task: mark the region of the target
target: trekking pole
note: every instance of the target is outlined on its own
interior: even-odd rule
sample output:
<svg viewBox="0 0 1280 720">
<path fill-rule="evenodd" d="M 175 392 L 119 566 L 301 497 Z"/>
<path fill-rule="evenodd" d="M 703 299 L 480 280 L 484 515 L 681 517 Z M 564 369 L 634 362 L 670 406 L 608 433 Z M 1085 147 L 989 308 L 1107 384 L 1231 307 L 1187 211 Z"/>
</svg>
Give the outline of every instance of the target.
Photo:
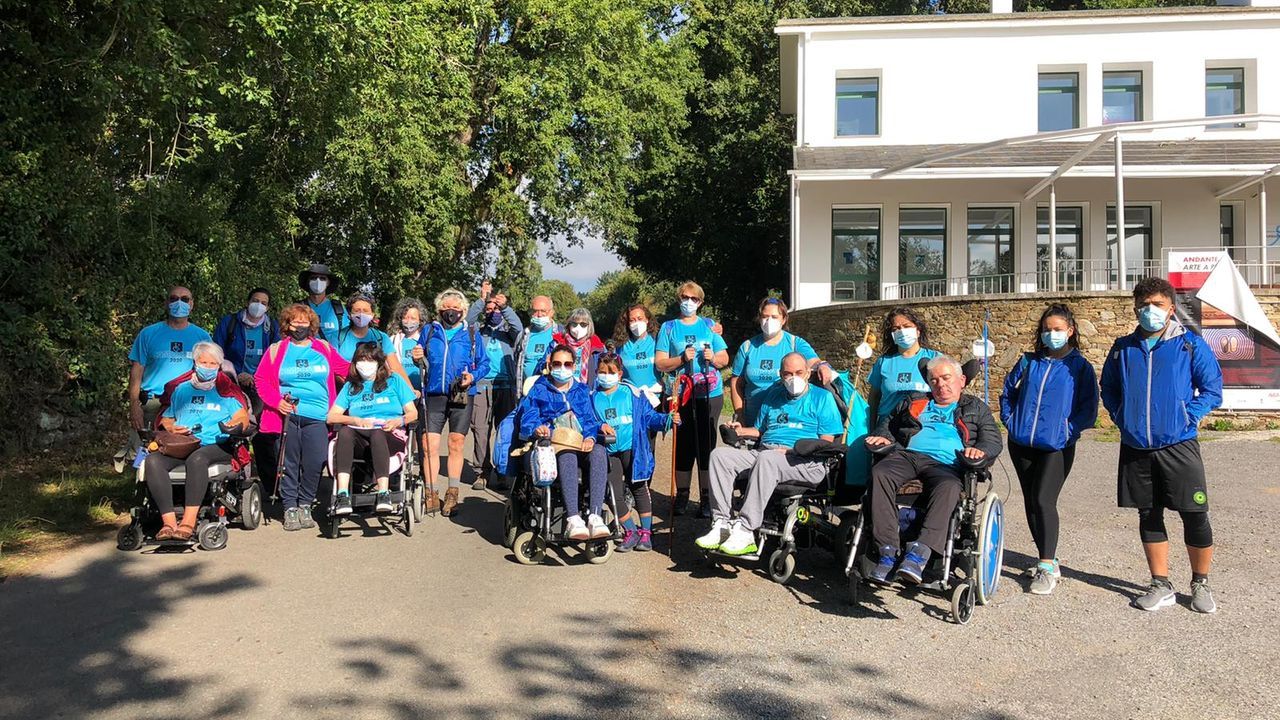
<svg viewBox="0 0 1280 720">
<path fill-rule="evenodd" d="M 287 439 L 289 423 L 289 415 L 282 415 L 282 427 L 276 472 L 274 478 L 272 491 L 269 500 L 273 505 L 279 501 L 279 491 L 281 480 L 284 470 Z M 282 398 L 285 402 L 295 406 L 296 413 L 296 401 L 292 396 L 286 393 Z"/>
</svg>

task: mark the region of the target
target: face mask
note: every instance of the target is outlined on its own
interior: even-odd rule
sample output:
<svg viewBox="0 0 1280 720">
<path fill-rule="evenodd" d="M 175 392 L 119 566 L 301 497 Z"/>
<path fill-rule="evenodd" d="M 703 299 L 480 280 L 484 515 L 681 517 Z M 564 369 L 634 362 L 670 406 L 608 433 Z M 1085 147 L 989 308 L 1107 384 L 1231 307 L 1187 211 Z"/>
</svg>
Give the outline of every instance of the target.
<svg viewBox="0 0 1280 720">
<path fill-rule="evenodd" d="M 599 374 L 597 377 L 597 385 L 603 389 L 610 389 L 618 385 L 621 375 L 609 373 L 610 374 Z"/>
<path fill-rule="evenodd" d="M 421 325 L 417 322 L 402 321 L 401 328 L 404 333 L 409 334 L 416 332 Z"/>
<path fill-rule="evenodd" d="M 632 335 L 638 338 L 643 336 L 647 333 L 648 323 L 645 321 L 637 321 L 630 323 L 629 328 Z"/>
<path fill-rule="evenodd" d="M 781 320 L 774 318 L 763 318 L 760 323 L 761 329 L 764 335 L 771 338 L 780 332 L 782 325 Z"/>
<path fill-rule="evenodd" d="M 1154 305 L 1147 305 L 1138 311 L 1138 318 L 1140 326 L 1147 332 L 1156 332 L 1164 328 L 1168 317 L 1166 311 Z"/>
<path fill-rule="evenodd" d="M 487 321 L 490 326 L 497 327 L 503 323 L 503 314 L 499 311 L 493 311 L 488 314 Z"/>
<path fill-rule="evenodd" d="M 571 368 L 558 367 L 551 370 L 551 377 L 558 382 L 562 383 L 571 379 L 574 375 L 574 370 Z"/>
<path fill-rule="evenodd" d="M 903 328 L 892 331 L 892 338 L 895 344 L 899 349 L 905 350 L 910 348 L 917 343 L 918 335 L 918 330 L 915 328 Z"/>
<path fill-rule="evenodd" d="M 537 315 L 531 317 L 531 323 L 534 328 L 539 331 L 545 330 L 549 327 L 551 322 L 550 318 L 543 316 L 535 316 Z"/>
<path fill-rule="evenodd" d="M 198 365 L 194 367 L 195 376 L 201 381 L 206 382 L 214 380 L 218 372 L 218 368 L 210 368 Z"/>
<path fill-rule="evenodd" d="M 376 361 L 360 361 L 355 363 L 357 371 L 364 380 L 369 381 L 374 379 L 377 373 L 378 365 Z"/>
<path fill-rule="evenodd" d="M 572 325 L 569 330 L 571 336 L 577 340 L 581 340 L 587 336 L 589 328 L 581 325 Z"/>
<path fill-rule="evenodd" d="M 328 286 L 328 281 L 327 279 L 316 277 L 318 278 L 312 278 L 309 282 L 309 288 L 313 294 L 320 295 L 324 294 Z"/>
<path fill-rule="evenodd" d="M 185 301 L 177 300 L 168 304 L 168 310 L 171 317 L 178 318 L 185 318 L 189 316 L 191 309 L 191 305 Z"/>
<path fill-rule="evenodd" d="M 360 313 L 351 315 L 352 324 L 359 328 L 364 328 L 369 326 L 372 321 L 373 317 L 371 314 Z"/>
<path fill-rule="evenodd" d="M 791 397 L 797 397 L 804 393 L 808 385 L 808 380 L 800 376 L 792 376 L 784 379 L 784 386 Z"/>
<path fill-rule="evenodd" d="M 1068 335 L 1067 331 L 1062 331 L 1054 330 L 1052 331 L 1046 331 L 1041 333 L 1041 339 L 1043 344 L 1048 348 L 1055 351 L 1064 347 L 1067 343 L 1068 339 Z"/>
<path fill-rule="evenodd" d="M 456 325 L 460 320 L 462 315 L 461 311 L 454 309 L 445 309 L 440 312 L 440 316 L 444 324 L 448 326 Z"/>
<path fill-rule="evenodd" d="M 289 334 L 292 339 L 300 342 L 307 339 L 311 336 L 311 329 L 309 325 L 308 326 L 294 327 L 290 329 Z"/>
<path fill-rule="evenodd" d="M 687 299 L 680 301 L 680 310 L 683 316 L 689 317 L 695 315 L 699 306 L 698 301 Z"/>
</svg>

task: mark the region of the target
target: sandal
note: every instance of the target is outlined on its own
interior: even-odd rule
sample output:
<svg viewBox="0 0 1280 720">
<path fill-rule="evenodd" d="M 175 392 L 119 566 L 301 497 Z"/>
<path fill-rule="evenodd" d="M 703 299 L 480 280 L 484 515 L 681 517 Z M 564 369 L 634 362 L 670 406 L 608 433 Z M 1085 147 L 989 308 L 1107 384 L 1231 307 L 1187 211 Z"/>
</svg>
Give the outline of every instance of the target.
<svg viewBox="0 0 1280 720">
<path fill-rule="evenodd" d="M 194 526 L 182 524 L 173 532 L 173 538 L 177 540 L 186 541 L 190 540 L 194 534 L 195 530 Z"/>
<path fill-rule="evenodd" d="M 176 531 L 178 530 L 177 526 L 169 526 L 164 526 L 155 534 L 154 539 L 158 541 L 165 541 L 174 539 Z"/>
</svg>

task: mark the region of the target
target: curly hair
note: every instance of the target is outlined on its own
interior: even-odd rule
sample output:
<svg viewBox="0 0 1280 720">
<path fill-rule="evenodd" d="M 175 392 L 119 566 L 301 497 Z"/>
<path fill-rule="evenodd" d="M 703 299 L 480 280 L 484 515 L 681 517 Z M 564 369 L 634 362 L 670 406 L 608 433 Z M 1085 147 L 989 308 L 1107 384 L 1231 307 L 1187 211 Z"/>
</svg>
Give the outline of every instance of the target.
<svg viewBox="0 0 1280 720">
<path fill-rule="evenodd" d="M 312 336 L 318 336 L 320 329 L 320 322 L 317 314 L 306 304 L 296 303 L 290 305 L 283 309 L 279 317 L 279 323 L 282 332 L 287 334 L 295 319 L 306 319 L 310 325 Z"/>
<path fill-rule="evenodd" d="M 419 317 L 419 328 L 426 322 L 427 314 L 425 306 L 419 299 L 412 297 L 405 297 L 400 300 L 394 308 L 390 330 L 391 333 L 403 332 L 403 319 L 408 310 L 413 309 L 417 310 Z"/>
<path fill-rule="evenodd" d="M 881 327 L 881 346 L 883 350 L 883 354 L 887 356 L 900 354 L 900 352 L 893 340 L 893 319 L 899 316 L 906 317 L 918 330 L 918 344 L 922 347 L 928 347 L 928 336 L 927 325 L 917 312 L 910 307 L 900 306 L 891 309 L 883 319 Z"/>
<path fill-rule="evenodd" d="M 639 310 L 643 312 L 647 324 L 646 331 L 649 336 L 656 338 L 658 330 L 657 323 L 652 312 L 649 307 L 643 304 L 632 304 L 625 308 L 616 321 L 613 336 L 614 340 L 620 345 L 624 344 L 631 339 L 629 326 L 630 322 L 629 317 L 633 311 Z"/>
</svg>

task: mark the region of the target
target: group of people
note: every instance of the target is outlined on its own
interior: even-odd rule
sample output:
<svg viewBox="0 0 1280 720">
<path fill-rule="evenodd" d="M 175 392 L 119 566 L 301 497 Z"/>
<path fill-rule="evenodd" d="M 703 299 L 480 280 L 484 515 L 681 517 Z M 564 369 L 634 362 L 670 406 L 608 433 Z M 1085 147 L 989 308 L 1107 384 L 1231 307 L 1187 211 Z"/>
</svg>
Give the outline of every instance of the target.
<svg viewBox="0 0 1280 720">
<path fill-rule="evenodd" d="M 130 353 L 129 414 L 134 429 L 157 427 L 198 437 L 202 447 L 187 464 L 188 497 L 197 501 L 210 464 L 229 452 L 227 426 L 257 423 L 253 455 L 263 487 L 278 487 L 286 531 L 314 527 L 311 511 L 333 432 L 337 513 L 350 512 L 348 485 L 355 456 L 368 457 L 380 492 L 386 493 L 391 457 L 404 450 L 410 432 L 420 432 L 427 507 L 449 517 L 458 511 L 466 436 L 472 435 L 473 489 L 507 490 L 508 478 L 496 472 L 493 449 L 499 423 L 510 415 L 520 440 L 547 438 L 562 427 L 582 435 L 582 443 L 556 457 L 571 540 L 609 536 L 602 517 L 608 486 L 620 505 L 630 494 L 636 507 L 615 507 L 624 528 L 620 551 L 652 549 L 653 502 L 650 491 L 657 433 L 674 429 L 675 514 L 687 514 L 696 467 L 700 517 L 713 521 L 697 545 L 731 555 L 753 554 L 765 506 L 778 483 L 819 485 L 826 473 L 821 462 L 795 453 L 799 440 L 840 438 L 848 427 L 831 394 L 810 381 L 829 383 L 836 373 L 804 339 L 787 331 L 788 306 L 768 297 L 758 307 L 759 334 L 740 344 L 731 360 L 719 323 L 701 314 L 705 292 L 693 281 L 678 287 L 679 315 L 659 324 L 644 303 L 623 310 L 607 343 L 599 336 L 590 311 L 577 307 L 560 322 L 551 297 L 532 298 L 526 326 L 505 295 L 485 283 L 474 300 L 453 288 L 436 295 L 431 314 L 420 300 L 406 297 L 395 306 L 387 330 L 377 328 L 375 300 L 359 291 L 338 301 L 339 277 L 318 263 L 298 275 L 303 298 L 270 317 L 271 294 L 259 287 L 248 294 L 244 307 L 221 318 L 212 335 L 188 321 L 195 299 L 185 286 L 169 289 L 165 319 L 141 330 Z M 1196 439 L 1198 423 L 1221 402 L 1221 374 L 1211 348 L 1177 321 L 1173 288 L 1159 278 L 1142 280 L 1133 291 L 1138 326 L 1109 351 L 1100 381 L 1080 351 L 1075 318 L 1067 305 L 1046 308 L 1027 351 L 1006 376 L 999 409 L 1040 561 L 1028 572 L 1031 593 L 1051 594 L 1059 580 L 1057 499 L 1070 472 L 1079 435 L 1096 423 L 1099 398 L 1122 433 L 1117 492 L 1120 506 L 1138 508 L 1141 537 L 1153 580 L 1137 606 L 1151 611 L 1174 603 L 1163 509 L 1180 512 L 1192 568 L 1192 609 L 1214 611 L 1207 579 L 1213 551 L 1204 472 Z M 880 457 L 871 468 L 866 499 L 879 558 L 871 580 L 919 582 L 930 557 L 945 550 L 948 522 L 961 488 L 961 459 L 995 458 L 1004 447 L 1000 428 L 987 405 L 963 392 L 967 379 L 960 363 L 930 345 L 927 324 L 915 310 L 901 306 L 888 312 L 881 327 L 881 353 L 868 375 L 871 432 L 865 441 Z M 186 507 L 178 519 L 166 478 L 175 461 L 148 458 L 147 478 L 162 513 L 165 537 L 190 537 L 198 508 Z M 895 501 L 899 488 L 917 478 L 929 493 L 919 536 L 901 548 Z M 716 447 L 726 390 L 737 435 L 759 441 L 754 449 Z M 448 448 L 443 497 L 437 490 L 442 435 Z M 734 502 L 734 478 L 749 473 L 746 495 Z M 589 507 L 581 513 L 578 493 L 585 474 Z M 392 509 L 383 494 L 377 509 Z"/>
</svg>

